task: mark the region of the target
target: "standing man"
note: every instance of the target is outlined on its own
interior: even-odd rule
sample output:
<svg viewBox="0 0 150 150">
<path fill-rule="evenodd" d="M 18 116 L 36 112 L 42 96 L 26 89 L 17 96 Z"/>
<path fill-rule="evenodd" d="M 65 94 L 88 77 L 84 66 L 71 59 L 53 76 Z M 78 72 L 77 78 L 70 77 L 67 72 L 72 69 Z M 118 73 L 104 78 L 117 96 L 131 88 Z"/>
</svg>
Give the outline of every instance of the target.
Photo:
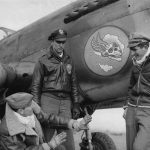
<svg viewBox="0 0 150 150">
<path fill-rule="evenodd" d="M 65 30 L 59 29 L 51 33 L 51 34 L 48 39 L 50 42 L 49 52 L 45 55 L 41 57 L 35 66 L 33 77 L 32 88 L 31 86 L 33 97 L 34 95 L 34 101 L 36 101 L 41 107 L 43 111 L 49 114 L 53 113 L 54 114 L 65 117 L 70 118 L 68 119 L 72 118 L 71 109 L 73 110 L 73 115 L 75 119 L 79 114 L 79 110 L 78 95 L 76 79 L 75 70 L 71 58 L 67 55 L 65 50 L 64 49 L 67 38 L 67 33 Z M 67 130 L 67 142 L 64 144 L 67 150 L 73 150 L 75 149 L 74 145 L 73 134 L 71 130 Z M 50 129 L 50 127 L 46 126 L 43 127 L 43 128 L 46 140 L 49 141 L 54 133 L 54 129 Z M 59 129 L 61 130 L 57 130 L 59 134 L 63 130 Z"/>
<path fill-rule="evenodd" d="M 132 35 L 132 36 L 129 40 L 129 45 L 128 45 L 133 55 L 133 68 L 131 76 L 129 89 L 128 94 L 127 105 L 123 108 L 125 108 L 124 118 L 126 119 L 126 134 L 127 150 L 149 150 L 150 148 L 150 55 L 149 57 L 150 51 L 150 40 L 149 38 L 139 34 L 136 33 Z"/>
</svg>

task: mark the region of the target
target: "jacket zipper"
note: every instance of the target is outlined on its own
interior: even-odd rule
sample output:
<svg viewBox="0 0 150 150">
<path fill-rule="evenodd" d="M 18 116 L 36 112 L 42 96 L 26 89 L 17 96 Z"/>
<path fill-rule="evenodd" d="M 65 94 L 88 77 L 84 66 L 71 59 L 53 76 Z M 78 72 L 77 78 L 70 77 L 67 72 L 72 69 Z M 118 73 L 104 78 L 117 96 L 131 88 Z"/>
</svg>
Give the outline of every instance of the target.
<svg viewBox="0 0 150 150">
<path fill-rule="evenodd" d="M 62 71 L 62 61 L 60 62 L 61 74 L 61 90 L 63 88 L 62 83 L 63 74 Z"/>
<path fill-rule="evenodd" d="M 146 61 L 146 59 L 144 63 L 143 61 L 143 65 L 142 65 L 139 73 L 138 82 L 138 95 L 140 92 L 140 83 L 142 70 L 145 65 Z M 137 106 L 139 105 L 140 94 L 137 99 L 136 107 Z"/>
<path fill-rule="evenodd" d="M 140 89 L 140 82 L 141 74 L 141 70 L 139 75 L 138 82 L 138 95 L 140 91 L 139 87 Z M 137 105 L 138 107 L 140 96 L 140 94 L 137 99 L 136 107 Z"/>
</svg>

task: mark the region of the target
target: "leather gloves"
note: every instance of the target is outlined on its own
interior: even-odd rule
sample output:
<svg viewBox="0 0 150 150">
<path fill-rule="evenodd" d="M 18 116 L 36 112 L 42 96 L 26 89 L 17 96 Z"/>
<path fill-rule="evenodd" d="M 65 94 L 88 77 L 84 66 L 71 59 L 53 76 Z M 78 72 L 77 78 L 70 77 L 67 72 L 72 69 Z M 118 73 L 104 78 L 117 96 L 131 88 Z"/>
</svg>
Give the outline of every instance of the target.
<svg viewBox="0 0 150 150">
<path fill-rule="evenodd" d="M 80 115 L 80 104 L 79 103 L 75 103 L 73 104 L 72 115 L 73 120 L 74 119 L 78 119 Z"/>
<path fill-rule="evenodd" d="M 92 117 L 90 115 L 86 115 L 79 123 L 79 130 L 87 129 L 87 124 L 92 121 Z"/>
<path fill-rule="evenodd" d="M 56 132 L 55 132 L 51 140 L 49 141 L 51 142 L 48 142 L 49 147 L 52 149 L 54 149 L 61 144 L 66 141 L 66 136 L 68 135 L 64 132 L 59 133 L 61 134 L 56 135 Z"/>
<path fill-rule="evenodd" d="M 78 131 L 86 129 L 88 129 L 87 125 L 90 121 L 91 123 L 92 117 L 90 115 L 86 115 L 81 121 L 79 121 L 71 119 L 69 122 L 68 127 L 71 129 L 73 129 L 78 132 Z"/>
</svg>

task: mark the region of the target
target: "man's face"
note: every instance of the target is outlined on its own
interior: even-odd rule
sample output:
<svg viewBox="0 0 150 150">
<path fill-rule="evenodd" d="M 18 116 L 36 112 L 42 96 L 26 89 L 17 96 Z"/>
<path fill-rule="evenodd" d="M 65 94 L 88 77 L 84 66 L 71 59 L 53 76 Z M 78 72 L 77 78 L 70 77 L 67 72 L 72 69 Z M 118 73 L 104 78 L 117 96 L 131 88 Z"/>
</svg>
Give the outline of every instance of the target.
<svg viewBox="0 0 150 150">
<path fill-rule="evenodd" d="M 57 39 L 56 38 L 53 42 L 52 40 L 52 45 L 55 51 L 59 54 L 61 54 L 63 51 L 65 46 L 66 40 L 66 38 L 61 38 Z"/>
<path fill-rule="evenodd" d="M 30 116 L 33 115 L 33 111 L 31 105 L 28 106 L 23 109 L 19 109 L 17 112 L 24 117 Z"/>
<path fill-rule="evenodd" d="M 137 46 L 136 46 L 132 49 L 131 50 L 132 53 L 131 53 L 134 57 L 135 55 L 136 60 L 141 60 L 146 53 L 148 49 L 149 48 L 144 47 L 140 45 L 139 45 Z"/>
</svg>

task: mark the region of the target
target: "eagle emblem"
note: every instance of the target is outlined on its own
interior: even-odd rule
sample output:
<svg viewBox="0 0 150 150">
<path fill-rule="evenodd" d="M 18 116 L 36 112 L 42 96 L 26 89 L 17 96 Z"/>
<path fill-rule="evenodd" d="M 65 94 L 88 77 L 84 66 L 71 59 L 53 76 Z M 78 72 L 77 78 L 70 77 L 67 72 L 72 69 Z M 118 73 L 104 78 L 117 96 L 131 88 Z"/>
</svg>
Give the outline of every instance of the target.
<svg viewBox="0 0 150 150">
<path fill-rule="evenodd" d="M 65 32 L 61 29 L 59 29 L 59 32 L 62 36 L 64 33 Z"/>
</svg>

